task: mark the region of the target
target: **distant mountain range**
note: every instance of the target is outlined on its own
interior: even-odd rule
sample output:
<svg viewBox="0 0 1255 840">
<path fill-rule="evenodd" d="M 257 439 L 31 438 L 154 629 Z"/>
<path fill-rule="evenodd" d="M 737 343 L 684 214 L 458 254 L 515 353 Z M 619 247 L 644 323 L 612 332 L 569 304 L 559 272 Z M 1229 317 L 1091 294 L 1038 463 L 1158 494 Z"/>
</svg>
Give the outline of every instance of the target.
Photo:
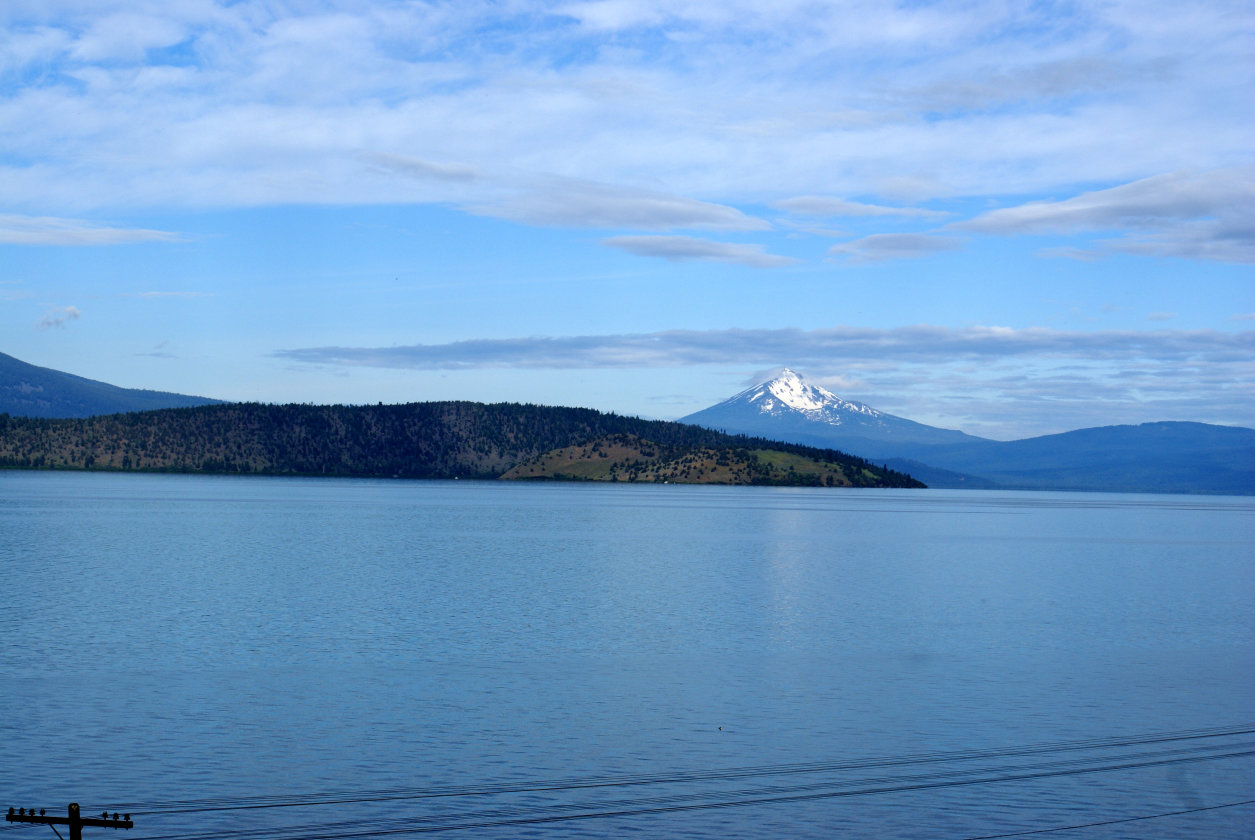
<svg viewBox="0 0 1255 840">
<path fill-rule="evenodd" d="M 1255 494 L 1255 429 L 1184 422 L 1160 422 L 1129 426 L 1100 427 L 1014 441 L 1000 442 L 916 423 L 840 397 L 808 382 L 787 367 L 781 374 L 706 409 L 687 416 L 680 421 L 719 430 L 815 446 L 833 447 L 907 473 L 935 487 L 1044 489 L 1143 492 Z"/>
<path fill-rule="evenodd" d="M 0 412 L 14 416 L 52 418 L 74 418 L 157 409 L 216 404 L 223 401 L 174 393 L 124 388 L 58 371 L 29 364 L 0 352 Z"/>
<path fill-rule="evenodd" d="M 786 369 L 780 375 L 678 421 L 751 438 L 752 449 L 766 452 L 772 440 L 816 450 L 840 450 L 895 473 L 858 478 L 872 483 L 897 482 L 904 473 L 936 488 L 995 488 L 1235 494 L 1255 494 L 1255 429 L 1184 422 L 1164 422 L 1092 428 L 1004 443 L 910 421 L 840 397 Z M 511 473 L 514 477 L 555 477 L 603 480 L 731 480 L 731 472 L 741 470 L 736 481 L 766 481 L 765 474 L 752 474 L 751 462 L 710 453 L 746 445 L 706 441 L 669 444 L 664 457 L 640 455 L 651 451 L 649 435 L 674 434 L 661 428 L 624 427 L 598 420 L 597 435 L 573 434 L 552 440 L 559 453 L 540 449 L 514 453 L 500 462 L 454 458 L 431 475 Z M 124 388 L 33 365 L 0 353 L 0 414 L 18 418 L 83 418 L 227 404 L 223 401 L 174 393 Z M 344 473 L 327 451 L 309 462 L 281 449 L 265 450 L 236 462 L 222 461 L 219 451 L 190 449 L 169 461 L 149 444 L 140 443 L 155 459 L 144 468 L 185 470 Z M 798 483 L 797 471 L 843 483 L 839 471 L 798 461 L 788 476 L 787 458 L 825 459 L 811 451 L 791 450 L 790 456 L 755 456 L 760 464 L 781 470 L 769 482 Z M 124 430 L 109 433 L 111 450 L 92 454 L 82 442 L 71 444 L 100 469 L 134 468 L 136 449 Z M 232 446 L 276 422 L 267 434 L 289 434 L 281 426 L 299 413 L 274 414 L 253 406 L 240 422 L 253 431 L 235 430 Z M 85 463 L 25 442 L 25 455 L 13 449 L 2 461 L 9 466 L 48 464 L 82 468 Z M 353 474 L 393 474 L 395 464 L 378 454 L 352 466 Z M 157 424 L 178 436 L 181 421 L 174 414 Z M 338 413 L 333 428 L 355 414 L 343 407 L 326 407 Z M 33 427 L 9 423 L 9 435 L 37 433 Z M 704 450 L 700 457 L 683 450 L 688 445 Z M 352 444 L 364 450 L 374 445 L 362 439 Z M 313 445 L 307 435 L 298 444 L 306 450 Z M 853 481 L 859 471 L 843 467 Z M 641 465 L 634 471 L 623 467 L 629 462 Z M 633 444 L 624 435 L 642 437 Z M 123 467 L 122 453 L 132 453 Z M 531 456 L 541 460 L 524 467 Z"/>
<path fill-rule="evenodd" d="M 458 478 L 847 487 L 922 487 L 914 478 L 834 450 L 724 434 L 686 424 L 605 414 L 590 409 L 462 402 L 440 402 L 367 406 L 331 406 L 240 404 L 179 394 L 123 388 L 40 367 L 0 354 L 0 468 L 415 478 Z"/>
</svg>

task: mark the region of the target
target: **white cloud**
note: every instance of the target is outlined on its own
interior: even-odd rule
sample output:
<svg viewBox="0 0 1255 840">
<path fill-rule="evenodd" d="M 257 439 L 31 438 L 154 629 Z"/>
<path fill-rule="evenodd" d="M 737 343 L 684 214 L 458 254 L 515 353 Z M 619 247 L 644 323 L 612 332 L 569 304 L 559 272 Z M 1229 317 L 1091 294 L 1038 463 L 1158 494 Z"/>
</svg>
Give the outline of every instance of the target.
<svg viewBox="0 0 1255 840">
<path fill-rule="evenodd" d="M 1043 328 L 971 327 L 958 329 L 926 325 L 888 329 L 841 327 L 806 331 L 795 329 L 678 330 L 638 334 L 461 341 L 438 345 L 419 345 L 382 348 L 312 348 L 278 351 L 279 357 L 312 363 L 431 369 L 453 369 L 483 367 L 530 368 L 668 367 L 730 363 L 768 365 L 785 363 L 831 365 L 838 362 L 944 362 L 1032 357 L 1110 362 L 1149 360 L 1163 365 L 1189 361 L 1217 364 L 1239 363 L 1255 368 L 1255 332 L 1182 331 L 1178 330 L 1074 332 Z"/>
<path fill-rule="evenodd" d="M 85 246 L 128 244 L 148 242 L 173 242 L 182 241 L 179 234 L 159 230 L 114 228 L 80 220 L 49 217 L 36 217 L 13 215 L 0 215 L 0 243 L 24 245 L 60 245 Z"/>
<path fill-rule="evenodd" d="M 1010 439 L 1087 427 L 1166 420 L 1183 420 L 1255 427 L 1255 388 L 1244 386 L 1231 379 L 1249 373 L 1249 365 L 1227 361 L 1216 366 L 1135 361 L 1116 366 L 1088 364 L 1075 361 L 1052 364 L 1011 360 L 991 360 L 982 371 L 953 364 L 905 365 L 867 370 L 868 387 L 848 395 L 900 416 L 995 438 Z"/>
<path fill-rule="evenodd" d="M 951 215 L 950 213 L 919 208 L 897 207 L 854 202 L 840 199 L 816 196 L 802 196 L 774 202 L 773 206 L 795 214 L 817 217 L 882 217 L 889 216 L 928 219 L 939 219 Z"/>
<path fill-rule="evenodd" d="M 913 107 L 933 112 L 957 112 L 983 110 L 1023 101 L 1064 100 L 1084 94 L 1152 83 L 1163 84 L 1171 80 L 1172 61 L 1165 58 L 1146 63 L 1120 63 L 1107 57 L 1080 55 L 1061 59 L 1030 60 L 1023 64 L 999 62 L 969 75 L 948 78 L 909 91 L 907 97 Z"/>
<path fill-rule="evenodd" d="M 1160 175 L 1058 201 L 1039 201 L 992 211 L 950 226 L 956 229 L 1003 235 L 1125 231 L 1124 237 L 1099 241 L 1094 248 L 1066 249 L 1059 255 L 1084 257 L 1111 251 L 1157 256 L 1171 256 L 1255 263 L 1255 167 L 1235 167 L 1202 172 L 1183 172 Z"/>
<path fill-rule="evenodd" d="M 70 35 L 63 30 L 47 26 L 35 26 L 28 30 L 20 31 L 0 27 L 0 80 L 9 73 L 17 71 L 25 67 L 49 62 L 63 52 L 70 41 Z"/>
<path fill-rule="evenodd" d="M 650 2 L 635 0 L 535 5 L 486 3 L 422 4 L 328 2 L 317 4 L 149 2 L 83 4 L 52 1 L 7 8 L 0 57 L 0 169 L 8 205 L 50 214 L 103 205 L 459 200 L 491 209 L 493 196 L 402 191 L 392 171 L 368 173 L 346 163 L 372 151 L 434 164 L 425 176 L 499 172 L 512 184 L 548 177 L 617 185 L 729 208 L 818 195 L 867 197 L 866 208 L 886 208 L 877 195 L 945 198 L 1066 191 L 1078 183 L 1117 183 L 1190 166 L 1206 169 L 1251 160 L 1249 138 L 1255 130 L 1245 83 L 1255 69 L 1249 24 L 1224 2 L 1191 4 L 1189 15 L 1170 3 L 1151 2 L 1136 16 L 1119 4 L 1028 7 L 985 0 L 959 6 L 870 2 Z M 560 217 L 561 184 L 557 180 L 498 210 L 510 218 Z M 1186 246 L 1152 238 L 1137 246 L 1150 252 Z"/>
<path fill-rule="evenodd" d="M 745 376 L 784 364 L 804 370 L 811 379 L 835 386 L 842 395 L 915 420 L 997 437 L 1025 436 L 1091 426 L 1173 419 L 1255 426 L 1255 331 L 1230 332 L 1173 330 L 1076 332 L 1038 328 L 972 327 L 960 329 L 921 325 L 892 329 L 859 328 L 683 331 L 631 334 L 458 341 L 444 344 L 385 347 L 317 347 L 278 351 L 275 356 L 302 364 L 435 371 L 502 369 L 525 370 L 615 370 L 699 367 L 737 369 Z"/>
<path fill-rule="evenodd" d="M 185 26 L 172 18 L 130 13 L 108 14 L 92 21 L 86 32 L 76 39 L 70 51 L 72 58 L 85 62 L 141 59 L 148 49 L 166 47 L 179 43 L 186 37 Z"/>
<path fill-rule="evenodd" d="M 654 25 L 664 21 L 664 11 L 653 4 L 636 0 L 594 0 L 594 2 L 574 3 L 558 7 L 555 11 L 559 14 L 571 17 L 579 21 L 583 27 L 596 31 L 612 31 L 648 25 Z"/>
<path fill-rule="evenodd" d="M 603 245 L 620 249 L 639 256 L 658 257 L 673 261 L 688 261 L 693 260 L 723 262 L 743 265 L 756 268 L 780 267 L 796 263 L 795 259 L 765 253 L 762 245 L 728 243 L 683 236 L 620 236 L 602 240 Z"/>
<path fill-rule="evenodd" d="M 846 258 L 853 263 L 869 263 L 899 259 L 920 258 L 947 251 L 957 250 L 962 246 L 954 239 L 928 234 L 896 233 L 892 234 L 875 234 L 832 246 L 828 252 L 830 256 Z"/>
<path fill-rule="evenodd" d="M 970 220 L 954 224 L 956 228 L 994 234 L 1070 232 L 1154 227 L 1165 222 L 1172 223 L 1203 218 L 1226 218 L 1237 214 L 1247 219 L 1255 208 L 1255 168 L 1243 167 L 1198 173 L 1182 172 L 1155 176 L 1119 186 L 1086 193 L 1060 201 L 1038 201 L 988 212 Z"/>
<path fill-rule="evenodd" d="M 846 0 L 818 5 L 806 0 L 779 0 L 767 4 L 751 0 L 590 0 L 559 5 L 554 12 L 578 20 L 583 27 L 598 33 L 660 28 L 678 38 L 696 33 L 709 37 L 721 32 L 777 32 L 805 43 L 812 40 L 849 47 L 901 47 L 922 42 L 943 42 L 972 33 L 990 22 L 986 17 L 996 6 L 977 3 L 973 13 L 958 15 L 925 7 L 890 6 L 875 0 Z"/>
<path fill-rule="evenodd" d="M 1121 239 L 1100 242 L 1096 251 L 1116 251 L 1143 256 L 1183 258 L 1238 263 L 1255 263 L 1255 225 L 1233 224 L 1217 220 L 1204 222 L 1189 222 L 1154 233 L 1135 233 Z"/>
<path fill-rule="evenodd" d="M 771 228 L 768 222 L 747 215 L 732 207 L 668 194 L 614 187 L 609 185 L 553 179 L 546 179 L 527 190 L 467 205 L 472 212 L 538 225 L 604 228 L 631 228 L 647 230 L 665 230 L 683 228 L 731 231 L 756 231 Z"/>
<path fill-rule="evenodd" d="M 377 153 L 363 154 L 365 161 L 383 170 L 421 179 L 432 179 L 444 181 L 467 182 L 476 180 L 480 175 L 471 167 L 455 164 L 433 162 L 406 156 Z"/>
<path fill-rule="evenodd" d="M 69 322 L 78 319 L 82 313 L 76 306 L 66 306 L 64 307 L 53 307 L 49 309 L 36 326 L 43 331 L 52 328 L 63 328 Z"/>
</svg>

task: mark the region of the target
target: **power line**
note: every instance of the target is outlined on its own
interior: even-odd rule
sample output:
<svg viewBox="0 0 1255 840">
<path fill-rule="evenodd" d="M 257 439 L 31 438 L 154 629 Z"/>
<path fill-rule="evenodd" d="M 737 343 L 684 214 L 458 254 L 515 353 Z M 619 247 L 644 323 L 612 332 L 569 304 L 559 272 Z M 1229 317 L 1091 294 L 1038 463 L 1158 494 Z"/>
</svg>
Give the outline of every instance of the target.
<svg viewBox="0 0 1255 840">
<path fill-rule="evenodd" d="M 436 815 L 405 820 L 391 819 L 367 823 L 340 824 L 337 828 L 356 826 L 358 830 L 316 831 L 320 826 L 278 829 L 271 832 L 246 831 L 250 837 L 284 837 L 297 830 L 302 840 L 358 840 L 397 835 L 537 825 L 569 821 L 655 815 L 916 791 L 1041 779 L 1255 756 L 1254 748 L 1229 753 L 1183 756 L 1137 761 L 1123 761 L 1088 767 L 1037 767 L 1011 773 L 990 770 L 969 779 L 943 773 L 903 780 L 878 779 L 853 782 L 863 786 L 828 789 L 831 785 L 804 786 L 799 792 L 737 792 L 738 798 L 709 801 L 686 801 L 682 799 L 709 798 L 692 795 L 676 798 L 660 797 L 654 805 L 645 800 L 638 806 L 616 807 L 616 803 L 569 804 L 463 814 Z M 223 832 L 198 837 L 178 836 L 187 840 L 206 840 L 223 837 Z M 957 771 L 971 776 L 975 771 Z M 148 840 L 168 840 L 160 837 Z"/>
<path fill-rule="evenodd" d="M 430 833 L 457 830 L 533 825 L 574 820 L 651 815 L 818 800 L 890 793 L 908 792 L 953 787 L 1059 777 L 1092 773 L 1255 755 L 1255 750 L 1240 753 L 1204 758 L 1184 758 L 1072 770 L 1036 772 L 985 778 L 937 781 L 883 786 L 851 790 L 826 791 L 703 803 L 678 804 L 622 810 L 559 815 L 544 815 L 470 824 L 450 824 L 410 828 L 317 835 L 305 835 L 305 840 L 345 840 L 416 833 Z"/>
<path fill-rule="evenodd" d="M 1100 759 L 1093 757 L 1038 764 L 957 769 L 899 778 L 882 776 L 841 781 L 828 780 L 784 787 L 763 787 L 722 793 L 723 797 L 740 799 L 828 790 L 838 786 L 849 787 L 854 785 L 899 784 L 940 779 L 959 779 L 976 775 L 987 776 L 992 773 L 1039 772 L 1050 769 L 1084 772 L 1090 769 L 1086 765 Z M 522 808 L 502 808 L 458 814 L 457 819 L 497 819 L 516 816 L 526 816 L 544 812 L 571 812 L 595 807 L 600 809 L 634 807 L 709 800 L 716 793 L 700 791 L 595 803 L 570 803 Z M 356 820 L 339 823 L 322 823 L 316 826 L 292 826 L 276 829 L 275 833 L 305 833 L 312 829 L 362 828 L 369 825 L 376 829 L 399 824 L 410 825 L 450 818 L 446 816 L 414 817 L 407 820 L 394 818 L 375 821 Z M 1212 748 L 1194 747 L 1122 756 L 1125 763 L 1150 759 L 1156 761 L 1185 756 L 1203 760 L 1213 759 Z M 252 828 L 214 832 L 216 838 L 256 834 Z M 1255 744 L 1242 745 L 1255 754 Z"/>
<path fill-rule="evenodd" d="M 385 789 L 372 791 L 352 791 L 173 801 L 115 806 L 137 814 L 184 814 L 364 803 L 451 797 L 467 797 L 522 793 L 560 792 L 586 789 L 733 780 L 753 777 L 827 773 L 854 770 L 1007 758 L 1065 752 L 1108 750 L 1181 741 L 1221 738 L 1255 734 L 1255 724 L 1237 727 L 1204 729 L 1142 735 L 1123 738 L 1066 741 L 1003 749 L 938 752 L 850 761 L 770 765 L 700 771 L 556 779 L 514 784 L 506 783 L 466 786 Z"/>
<path fill-rule="evenodd" d="M 964 838 L 962 840 L 1001 840 L 1001 838 L 1009 838 L 1104 826 L 1164 818 L 1255 804 L 1255 799 L 1156 814 L 1108 820 L 1083 824 L 1013 832 Z"/>
<path fill-rule="evenodd" d="M 1160 765 L 1166 762 L 1148 762 L 1143 764 L 1123 765 L 1077 771 L 1026 774 L 982 779 L 888 786 L 877 788 L 843 791 L 831 791 L 785 796 L 764 797 L 751 799 L 670 805 L 620 810 L 607 810 L 568 814 L 537 815 L 505 819 L 392 828 L 353 832 L 318 834 L 302 834 L 303 840 L 351 840 L 408 834 L 429 833 L 475 829 L 517 827 L 570 821 L 635 816 L 656 815 L 758 805 L 786 803 L 897 792 L 915 791 L 948 787 L 1036 779 L 1090 772 L 1101 772 L 1139 767 Z M 1254 750 L 1243 755 L 1255 754 Z"/>
<path fill-rule="evenodd" d="M 1244 758 L 1255 755 L 1255 742 L 1241 737 L 1255 735 L 1255 723 L 1169 732 L 1041 743 L 1015 747 L 931 752 L 840 761 L 796 763 L 640 774 L 607 775 L 448 786 L 412 787 L 158 801 L 115 808 L 156 818 L 217 812 L 419 800 L 452 802 L 460 798 L 485 797 L 484 807 L 458 813 L 451 809 L 406 817 L 382 816 L 304 825 L 240 828 L 227 824 L 212 832 L 190 837 L 187 830 L 147 840 L 358 840 L 395 835 L 532 825 L 578 820 L 640 816 L 1012 782 Z M 609 797 L 593 790 L 659 788 L 657 795 Z M 764 781 L 737 789 L 725 783 L 755 779 Z M 525 802 L 510 802 L 511 797 L 526 796 Z M 851 779 L 855 773 L 881 770 Z"/>
</svg>

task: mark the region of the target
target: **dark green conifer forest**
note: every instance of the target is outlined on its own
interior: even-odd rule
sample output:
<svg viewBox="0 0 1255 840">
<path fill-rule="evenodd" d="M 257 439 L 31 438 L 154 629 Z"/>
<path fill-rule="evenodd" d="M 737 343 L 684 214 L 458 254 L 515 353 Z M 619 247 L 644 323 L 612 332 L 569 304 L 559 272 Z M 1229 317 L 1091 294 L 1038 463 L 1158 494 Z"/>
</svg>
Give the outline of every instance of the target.
<svg viewBox="0 0 1255 840">
<path fill-rule="evenodd" d="M 609 414 L 590 409 L 464 402 L 435 402 L 398 405 L 348 406 L 225 404 L 68 419 L 43 419 L 0 415 L 0 467 L 11 468 L 446 479 L 453 478 L 495 479 L 519 465 L 558 449 L 588 444 L 609 436 L 632 436 L 660 448 L 676 459 L 697 450 L 768 450 L 837 465 L 854 486 L 922 486 L 909 477 L 835 451 L 728 435 L 695 426 Z M 802 477 L 792 482 L 784 474 L 769 483 L 807 483 Z"/>
</svg>

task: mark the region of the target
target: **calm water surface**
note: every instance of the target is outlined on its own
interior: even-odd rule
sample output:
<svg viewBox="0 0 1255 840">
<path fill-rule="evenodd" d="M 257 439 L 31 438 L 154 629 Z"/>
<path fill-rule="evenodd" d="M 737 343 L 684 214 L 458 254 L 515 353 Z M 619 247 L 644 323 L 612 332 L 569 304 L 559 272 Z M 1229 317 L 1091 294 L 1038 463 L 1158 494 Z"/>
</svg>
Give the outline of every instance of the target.
<svg viewBox="0 0 1255 840">
<path fill-rule="evenodd" d="M 1189 810 L 1255 799 L 1255 734 L 1133 744 L 1144 736 L 1216 728 L 1255 729 L 1255 498 L 1241 497 L 369 481 L 0 472 L 0 805 L 135 811 L 130 840 L 161 837 L 336 838 L 421 829 L 478 837 L 975 837 Z M 1054 833 L 1083 838 L 1251 837 L 1255 832 L 1255 805 Z M 46 827 L 2 825 L 3 840 L 48 836 Z M 210 805 L 282 804 L 286 807 L 215 812 Z M 1104 749 L 1060 749 L 1081 740 L 1104 741 Z M 931 754 L 929 763 L 887 760 Z"/>
</svg>

